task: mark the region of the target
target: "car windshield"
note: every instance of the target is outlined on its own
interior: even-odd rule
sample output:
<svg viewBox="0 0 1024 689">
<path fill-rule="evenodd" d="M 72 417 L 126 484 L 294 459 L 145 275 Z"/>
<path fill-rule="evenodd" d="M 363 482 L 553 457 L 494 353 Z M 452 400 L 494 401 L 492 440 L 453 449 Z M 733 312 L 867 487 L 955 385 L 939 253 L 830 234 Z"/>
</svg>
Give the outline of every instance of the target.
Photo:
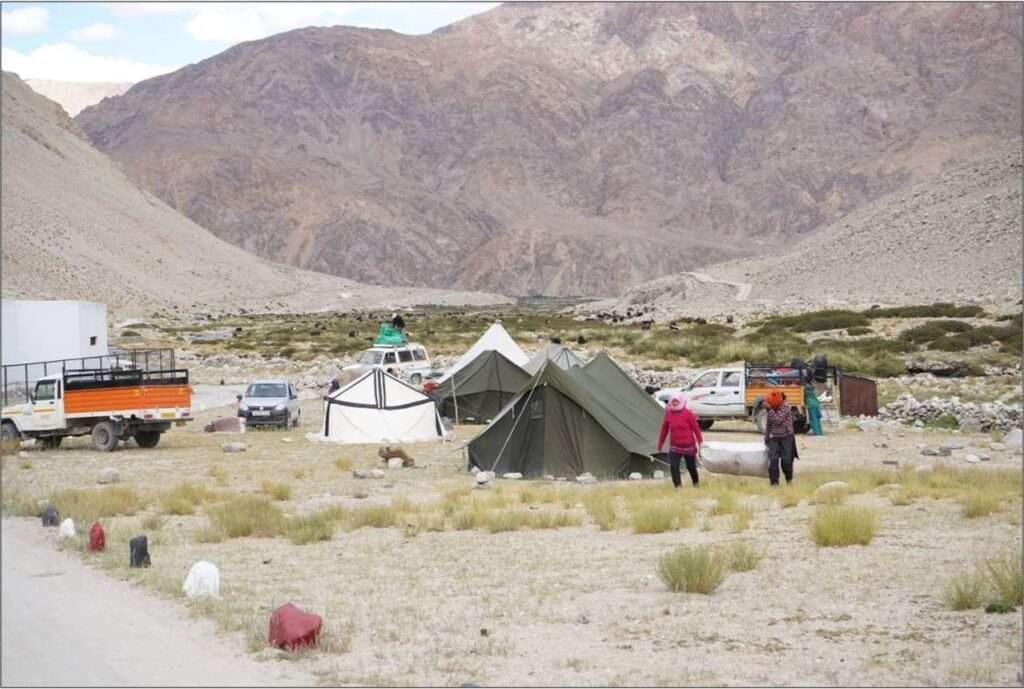
<svg viewBox="0 0 1024 689">
<path fill-rule="evenodd" d="M 246 392 L 246 397 L 265 398 L 278 398 L 287 397 L 287 392 L 286 385 L 281 383 L 256 383 L 249 386 Z"/>
<path fill-rule="evenodd" d="M 360 358 L 359 363 L 365 365 L 376 365 L 381 363 L 382 357 L 382 353 L 378 351 L 369 350 L 364 352 Z"/>
</svg>

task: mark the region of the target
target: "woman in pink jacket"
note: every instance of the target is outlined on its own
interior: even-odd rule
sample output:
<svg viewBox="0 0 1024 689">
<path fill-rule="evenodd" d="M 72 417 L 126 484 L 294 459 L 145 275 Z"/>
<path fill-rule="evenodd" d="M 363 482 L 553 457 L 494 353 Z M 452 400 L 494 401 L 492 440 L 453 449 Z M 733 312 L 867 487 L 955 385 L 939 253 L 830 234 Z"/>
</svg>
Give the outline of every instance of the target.
<svg viewBox="0 0 1024 689">
<path fill-rule="evenodd" d="M 676 392 L 669 400 L 657 443 L 657 450 L 659 454 L 666 438 L 669 437 L 669 449 L 670 467 L 673 483 L 676 488 L 681 487 L 680 457 L 685 458 L 687 469 L 694 486 L 698 485 L 699 480 L 696 462 L 696 457 L 703 439 L 696 417 L 687 407 L 686 400 L 682 394 Z"/>
</svg>

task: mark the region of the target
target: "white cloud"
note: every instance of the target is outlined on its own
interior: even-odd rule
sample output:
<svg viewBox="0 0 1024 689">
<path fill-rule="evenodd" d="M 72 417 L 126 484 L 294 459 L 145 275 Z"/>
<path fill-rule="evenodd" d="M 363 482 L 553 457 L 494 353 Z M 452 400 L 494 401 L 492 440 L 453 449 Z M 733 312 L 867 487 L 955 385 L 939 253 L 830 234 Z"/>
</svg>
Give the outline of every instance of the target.
<svg viewBox="0 0 1024 689">
<path fill-rule="evenodd" d="M 79 29 L 69 32 L 68 36 L 73 40 L 84 41 L 104 41 L 112 39 L 118 36 L 119 32 L 113 25 L 105 23 L 94 23 Z"/>
<path fill-rule="evenodd" d="M 352 5 L 341 4 L 297 3 L 238 4 L 198 5 L 199 11 L 186 23 L 186 30 L 196 40 L 205 42 L 234 43 L 262 38 L 284 31 L 307 26 L 323 26 L 341 23 L 341 19 L 352 12 Z"/>
<path fill-rule="evenodd" d="M 2 34 L 7 35 L 31 35 L 45 32 L 48 28 L 49 13 L 45 8 L 37 7 L 24 7 L 26 8 L 2 12 Z"/>
<path fill-rule="evenodd" d="M 179 14 L 187 14 L 199 11 L 199 3 L 181 3 L 167 2 L 149 3 L 143 2 L 139 3 L 133 2 L 119 3 L 104 3 L 105 7 L 115 15 L 122 16 L 160 15 Z"/>
<path fill-rule="evenodd" d="M 64 42 L 40 46 L 26 55 L 6 47 L 2 48 L 0 59 L 4 70 L 15 72 L 24 79 L 30 78 L 86 82 L 135 82 L 172 71 L 177 68 L 146 64 L 128 59 L 97 56 L 82 50 L 70 43 Z"/>
</svg>

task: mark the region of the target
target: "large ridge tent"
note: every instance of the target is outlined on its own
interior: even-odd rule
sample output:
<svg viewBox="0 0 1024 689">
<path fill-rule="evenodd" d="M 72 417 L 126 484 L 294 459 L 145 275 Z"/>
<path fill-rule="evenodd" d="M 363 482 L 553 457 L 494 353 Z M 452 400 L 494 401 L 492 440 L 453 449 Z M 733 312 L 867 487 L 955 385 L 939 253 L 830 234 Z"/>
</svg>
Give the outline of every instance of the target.
<svg viewBox="0 0 1024 689">
<path fill-rule="evenodd" d="M 495 322 L 438 382 L 433 394 L 442 415 L 454 419 L 456 423 L 470 421 L 483 422 L 492 418 L 514 397 L 531 377 L 522 367 L 528 360 L 527 355 L 518 347 L 499 322 Z"/>
<path fill-rule="evenodd" d="M 540 371 L 548 362 L 552 362 L 562 369 L 568 369 L 574 367 L 581 367 L 585 364 L 582 359 L 571 350 L 561 344 L 549 343 L 546 347 L 537 352 L 524 366 L 525 370 L 532 375 Z"/>
<path fill-rule="evenodd" d="M 572 477 L 588 472 L 598 477 L 621 477 L 635 471 L 648 474 L 656 467 L 651 463 L 664 411 L 609 359 L 586 369 L 577 366 L 566 369 L 550 364 L 543 367 L 496 419 L 469 444 L 469 465 L 497 473 L 518 472 L 527 477 L 550 475 Z"/>
<path fill-rule="evenodd" d="M 324 424 L 319 439 L 345 443 L 416 442 L 443 438 L 444 432 L 433 399 L 382 370 L 374 368 L 352 382 L 329 395 L 325 403 Z"/>
</svg>

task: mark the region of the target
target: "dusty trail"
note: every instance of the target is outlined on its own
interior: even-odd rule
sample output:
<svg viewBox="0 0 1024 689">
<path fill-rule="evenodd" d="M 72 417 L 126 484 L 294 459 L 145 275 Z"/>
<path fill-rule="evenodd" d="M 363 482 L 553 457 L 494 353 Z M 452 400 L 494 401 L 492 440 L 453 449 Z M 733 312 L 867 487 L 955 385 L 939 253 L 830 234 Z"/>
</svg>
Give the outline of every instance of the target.
<svg viewBox="0 0 1024 689">
<path fill-rule="evenodd" d="M 190 619 L 178 605 L 150 597 L 124 582 L 105 577 L 69 555 L 55 550 L 48 535 L 34 520 L 2 520 L 2 686 L 256 686 L 309 685 L 313 681 L 292 664 L 286 667 L 258 663 L 241 656 L 226 639 L 217 638 L 211 623 Z"/>
<path fill-rule="evenodd" d="M 703 283 L 709 283 L 707 282 L 729 285 L 737 288 L 736 301 L 747 301 L 753 286 L 749 283 L 744 283 L 720 280 L 705 273 L 697 272 L 685 272 L 684 275 L 689 275 Z"/>
</svg>

